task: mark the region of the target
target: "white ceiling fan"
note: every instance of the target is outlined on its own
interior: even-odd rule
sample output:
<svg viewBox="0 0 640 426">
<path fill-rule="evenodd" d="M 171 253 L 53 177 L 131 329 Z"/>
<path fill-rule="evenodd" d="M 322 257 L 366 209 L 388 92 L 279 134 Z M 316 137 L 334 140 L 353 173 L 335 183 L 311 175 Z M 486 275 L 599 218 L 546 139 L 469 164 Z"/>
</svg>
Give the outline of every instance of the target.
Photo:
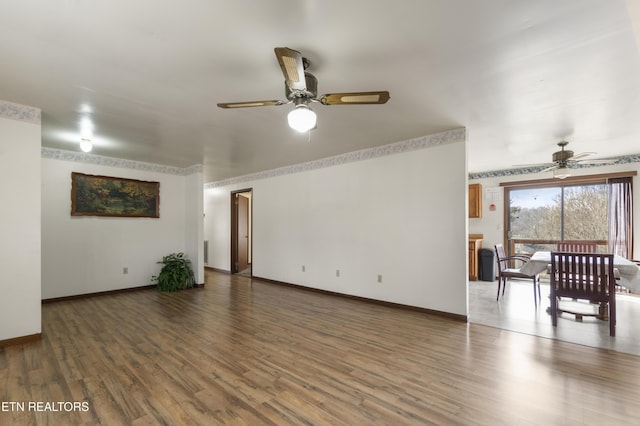
<svg viewBox="0 0 640 426">
<path fill-rule="evenodd" d="M 609 164 L 615 162 L 615 159 L 596 159 L 590 160 L 587 158 L 597 153 L 593 152 L 584 152 L 574 155 L 574 152 L 565 148 L 569 142 L 565 141 L 561 141 L 556 144 L 560 147 L 560 151 L 557 151 L 552 154 L 552 162 L 548 163 L 518 165 L 514 167 L 524 167 L 549 166 L 539 171 L 540 174 L 549 171 L 553 171 L 553 176 L 559 179 L 563 179 L 571 175 L 570 170 L 572 165 L 577 163 L 588 164 Z"/>
<path fill-rule="evenodd" d="M 228 109 L 267 106 L 276 106 L 293 103 L 296 107 L 288 114 L 288 120 L 290 127 L 301 132 L 305 132 L 316 127 L 316 114 L 308 107 L 311 102 L 330 105 L 385 104 L 390 98 L 388 91 L 335 93 L 322 95 L 318 98 L 317 91 L 317 78 L 306 70 L 310 63 L 307 58 L 303 58 L 300 52 L 286 47 L 276 47 L 274 50 L 285 79 L 285 90 L 286 100 L 269 100 L 221 103 L 217 103 L 218 107 Z"/>
</svg>

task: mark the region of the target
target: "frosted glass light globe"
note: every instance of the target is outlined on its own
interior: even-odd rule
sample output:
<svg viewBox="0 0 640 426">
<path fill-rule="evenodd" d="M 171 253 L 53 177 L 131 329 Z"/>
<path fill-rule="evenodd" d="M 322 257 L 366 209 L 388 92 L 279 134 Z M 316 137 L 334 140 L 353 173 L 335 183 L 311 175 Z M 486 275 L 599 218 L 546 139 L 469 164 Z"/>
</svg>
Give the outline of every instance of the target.
<svg viewBox="0 0 640 426">
<path fill-rule="evenodd" d="M 315 127 L 317 118 L 315 113 L 309 108 L 305 105 L 299 105 L 288 114 L 288 123 L 290 127 L 299 132 L 305 132 Z"/>
</svg>

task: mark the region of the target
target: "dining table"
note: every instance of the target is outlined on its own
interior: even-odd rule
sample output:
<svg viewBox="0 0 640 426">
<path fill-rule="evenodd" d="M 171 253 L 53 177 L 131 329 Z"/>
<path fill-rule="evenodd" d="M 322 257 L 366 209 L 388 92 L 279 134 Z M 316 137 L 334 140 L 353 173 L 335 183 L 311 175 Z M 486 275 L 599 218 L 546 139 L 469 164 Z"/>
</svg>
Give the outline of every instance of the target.
<svg viewBox="0 0 640 426">
<path fill-rule="evenodd" d="M 618 255 L 614 255 L 614 268 L 619 272 L 619 278 L 617 284 L 628 289 L 631 293 L 640 294 L 640 267 L 632 261 Z M 525 274 L 530 275 L 538 274 L 548 270 L 551 263 L 551 251 L 536 251 L 525 264 L 521 266 L 520 271 Z"/>
</svg>

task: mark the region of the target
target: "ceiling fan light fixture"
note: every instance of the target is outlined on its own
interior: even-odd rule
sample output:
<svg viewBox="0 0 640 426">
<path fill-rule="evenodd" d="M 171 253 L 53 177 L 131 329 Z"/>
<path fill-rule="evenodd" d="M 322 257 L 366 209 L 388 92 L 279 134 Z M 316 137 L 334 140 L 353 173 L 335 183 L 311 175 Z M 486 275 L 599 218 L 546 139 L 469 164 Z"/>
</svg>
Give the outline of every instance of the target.
<svg viewBox="0 0 640 426">
<path fill-rule="evenodd" d="M 286 100 L 230 102 L 216 104 L 220 108 L 227 109 L 281 105 L 294 103 L 295 107 L 288 115 L 288 123 L 291 128 L 299 132 L 303 133 L 316 128 L 317 116 L 308 106 L 310 102 L 317 102 L 323 105 L 348 105 L 385 104 L 390 98 L 388 91 L 357 92 L 334 93 L 322 95 L 319 99 L 317 94 L 318 80 L 314 75 L 306 71 L 310 64 L 309 60 L 303 57 L 300 52 L 286 47 L 276 47 L 274 51 L 285 80 L 285 90 Z"/>
<path fill-rule="evenodd" d="M 316 126 L 317 118 L 316 113 L 309 108 L 306 104 L 298 104 L 295 109 L 288 113 L 288 123 L 291 128 L 299 132 L 304 132 L 308 131 Z"/>
<path fill-rule="evenodd" d="M 561 166 L 553 170 L 553 177 L 559 179 L 564 179 L 570 176 L 571 174 L 569 169 L 565 166 Z"/>
</svg>

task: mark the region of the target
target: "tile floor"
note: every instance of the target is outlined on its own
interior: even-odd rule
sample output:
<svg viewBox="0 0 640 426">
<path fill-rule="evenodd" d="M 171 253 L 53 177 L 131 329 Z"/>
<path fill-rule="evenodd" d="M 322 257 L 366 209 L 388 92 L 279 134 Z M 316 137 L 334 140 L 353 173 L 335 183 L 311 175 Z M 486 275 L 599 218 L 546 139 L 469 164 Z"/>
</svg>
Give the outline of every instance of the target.
<svg viewBox="0 0 640 426">
<path fill-rule="evenodd" d="M 590 346 L 611 349 L 621 352 L 640 355 L 640 295 L 617 294 L 617 314 L 616 337 L 609 337 L 609 323 L 592 317 L 584 317 L 583 322 L 577 322 L 573 314 L 560 314 L 556 328 L 552 327 L 550 315 L 546 311 L 549 306 L 549 288 L 548 281 L 542 281 L 541 287 L 542 301 L 536 309 L 534 305 L 532 285 L 531 280 L 511 280 L 507 285 L 505 295 L 496 302 L 497 282 L 469 281 L 469 305 L 471 322 L 508 330 Z"/>
</svg>

